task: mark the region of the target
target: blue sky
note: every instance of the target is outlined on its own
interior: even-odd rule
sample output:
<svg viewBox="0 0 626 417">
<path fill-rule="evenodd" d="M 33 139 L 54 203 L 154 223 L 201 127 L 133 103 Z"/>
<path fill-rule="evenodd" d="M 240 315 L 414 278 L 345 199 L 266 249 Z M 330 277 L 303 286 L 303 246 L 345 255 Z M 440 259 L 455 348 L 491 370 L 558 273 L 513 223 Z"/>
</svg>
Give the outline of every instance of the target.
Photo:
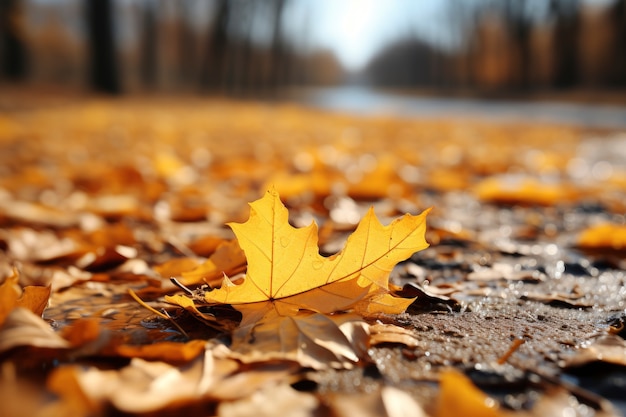
<svg viewBox="0 0 626 417">
<path fill-rule="evenodd" d="M 294 32 L 302 31 L 312 44 L 309 46 L 325 47 L 334 51 L 349 69 L 359 69 L 382 46 L 392 38 L 418 31 L 422 37 L 440 38 L 441 42 L 450 42 L 450 39 L 443 39 L 448 35 L 436 27 L 441 21 L 441 14 L 445 12 L 446 1 L 440 0 L 302 0 L 294 3 L 291 17 L 288 21 Z M 415 21 L 422 22 L 416 26 Z M 438 39 L 432 39 L 435 43 Z"/>
</svg>

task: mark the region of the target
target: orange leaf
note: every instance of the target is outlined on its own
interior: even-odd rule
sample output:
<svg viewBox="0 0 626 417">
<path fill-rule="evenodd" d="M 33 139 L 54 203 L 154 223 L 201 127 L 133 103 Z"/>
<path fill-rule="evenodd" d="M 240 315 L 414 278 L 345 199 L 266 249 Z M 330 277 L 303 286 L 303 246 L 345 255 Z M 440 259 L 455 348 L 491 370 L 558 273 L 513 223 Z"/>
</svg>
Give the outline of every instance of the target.
<svg viewBox="0 0 626 417">
<path fill-rule="evenodd" d="M 246 258 L 237 241 L 231 240 L 220 244 L 215 251 L 206 262 L 194 269 L 181 272 L 182 279 L 179 281 L 185 285 L 194 285 L 206 283 L 213 287 L 219 286 L 225 274 L 230 276 L 243 271 L 246 263 Z"/>
<path fill-rule="evenodd" d="M 18 290 L 18 277 L 14 269 L 12 276 L 6 277 L 6 279 L 2 285 L 0 285 L 0 326 L 6 319 L 6 318 L 10 313 L 18 304 L 17 300 L 20 294 Z"/>
<path fill-rule="evenodd" d="M 522 204 L 548 206 L 567 201 L 571 201 L 575 195 L 567 184 L 542 182 L 536 179 L 529 177 L 521 177 L 508 175 L 510 176 L 490 177 L 477 184 L 474 190 L 476 195 L 482 200 L 504 204 Z"/>
<path fill-rule="evenodd" d="M 11 276 L 7 277 L 0 287 L 0 325 L 4 322 L 12 310 L 17 307 L 22 307 L 27 309 L 39 316 L 43 315 L 43 310 L 46 308 L 51 291 L 50 287 L 32 286 L 28 286 L 21 290 L 18 283 L 19 279 L 18 272 L 14 269 Z"/>
<path fill-rule="evenodd" d="M 187 343 L 165 342 L 161 342 L 149 345 L 120 345 L 115 347 L 116 353 L 123 357 L 136 358 L 136 357 L 148 360 L 158 360 L 168 362 L 188 362 L 201 354 L 205 350 L 206 340 L 193 340 Z"/>
<path fill-rule="evenodd" d="M 197 259 L 185 257 L 186 258 L 176 258 L 155 266 L 153 268 L 155 272 L 156 272 L 164 278 L 176 277 L 180 276 L 188 271 L 193 270 L 198 267 L 199 263 Z"/>
<path fill-rule="evenodd" d="M 470 379 L 458 371 L 454 370 L 443 371 L 440 377 L 440 389 L 435 416 L 438 417 L 455 417 L 459 416 L 476 417 L 497 417 L 502 416 L 497 402 L 493 399 L 485 394 L 472 383 Z"/>
<path fill-rule="evenodd" d="M 582 248 L 591 249 L 603 249 L 622 250 L 626 249 L 626 225 L 606 224 L 600 224 L 595 226 L 592 226 L 582 231 L 578 238 L 577 245 Z"/>
<path fill-rule="evenodd" d="M 51 292 L 51 286 L 44 287 L 40 286 L 26 286 L 22 295 L 18 301 L 18 306 L 26 308 L 39 316 L 41 316 L 48 303 Z"/>
</svg>

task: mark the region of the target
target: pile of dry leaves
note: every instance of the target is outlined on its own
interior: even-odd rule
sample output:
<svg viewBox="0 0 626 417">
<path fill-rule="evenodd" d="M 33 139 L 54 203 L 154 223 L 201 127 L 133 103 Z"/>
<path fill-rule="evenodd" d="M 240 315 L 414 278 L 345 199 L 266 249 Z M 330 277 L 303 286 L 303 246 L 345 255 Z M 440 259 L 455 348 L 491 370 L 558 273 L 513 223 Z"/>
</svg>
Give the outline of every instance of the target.
<svg viewBox="0 0 626 417">
<path fill-rule="evenodd" d="M 490 124 L 467 121 L 366 118 L 327 113 L 285 105 L 193 100 L 136 100 L 12 105 L 0 115 L 0 409 L 2 416 L 95 415 L 294 415 L 450 416 L 463 415 L 619 415 L 621 390 L 626 379 L 626 345 L 624 341 L 626 220 L 626 136 L 613 132 L 592 132 L 557 126 Z"/>
</svg>

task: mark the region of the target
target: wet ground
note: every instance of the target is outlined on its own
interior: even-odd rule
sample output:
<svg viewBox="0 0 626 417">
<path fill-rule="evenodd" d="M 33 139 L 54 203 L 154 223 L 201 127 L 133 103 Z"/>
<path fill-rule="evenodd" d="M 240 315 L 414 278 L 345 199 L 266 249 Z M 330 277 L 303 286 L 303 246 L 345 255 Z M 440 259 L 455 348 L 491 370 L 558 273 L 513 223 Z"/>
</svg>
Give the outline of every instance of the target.
<svg viewBox="0 0 626 417">
<path fill-rule="evenodd" d="M 568 411 L 581 416 L 625 414 L 626 358 L 623 327 L 626 316 L 626 241 L 623 237 L 626 220 L 626 135 L 618 130 L 540 125 L 443 120 L 433 121 L 347 116 L 283 106 L 250 103 L 186 101 L 142 102 L 87 101 L 76 105 L 53 107 L 34 106 L 0 115 L 2 156 L 0 261 L 4 278 L 15 265 L 21 272 L 21 285 L 50 284 L 54 290 L 43 318 L 58 332 L 80 318 L 96 318 L 102 327 L 127 343 L 146 344 L 164 340 L 181 341 L 186 339 L 175 325 L 138 306 L 126 291 L 131 287 L 154 307 L 165 307 L 160 296 L 178 291 L 167 279 L 176 274 L 164 268 L 168 261 L 184 258 L 203 260 L 215 250 L 215 242 L 233 237 L 224 222 L 246 220 L 248 205 L 272 183 L 284 197 L 294 225 L 304 225 L 315 219 L 320 226 L 321 252 L 334 254 L 371 204 L 385 222 L 401 214 L 435 207 L 429 218 L 427 237 L 432 246 L 395 267 L 391 278 L 405 296 L 419 298 L 402 316 L 379 316 L 378 320 L 410 330 L 412 337 L 397 344 L 385 343 L 370 347 L 371 362 L 350 370 L 309 371 L 293 385 L 300 391 L 314 393 L 322 401 L 318 413 L 328 411 L 337 395 L 372 393 L 383 386 L 400 388 L 432 413 L 438 393 L 438 375 L 450 366 L 462 370 L 480 388 L 500 401 L 506 410 L 529 411 L 543 398 L 566 399 Z M 185 317 L 177 308 L 166 307 L 191 338 L 212 338 L 217 332 Z M 31 361 L 17 370 L 33 371 Z M 608 226 L 593 234 L 593 227 Z"/>
</svg>

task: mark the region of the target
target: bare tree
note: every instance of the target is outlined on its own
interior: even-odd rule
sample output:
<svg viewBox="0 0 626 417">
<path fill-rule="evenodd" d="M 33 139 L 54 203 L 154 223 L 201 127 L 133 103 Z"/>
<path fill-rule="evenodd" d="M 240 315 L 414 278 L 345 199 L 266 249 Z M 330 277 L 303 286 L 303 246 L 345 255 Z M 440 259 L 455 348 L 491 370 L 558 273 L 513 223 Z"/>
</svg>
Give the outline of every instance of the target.
<svg viewBox="0 0 626 417">
<path fill-rule="evenodd" d="M 113 29 L 112 10 L 112 4 L 110 0 L 85 0 L 85 5 L 88 34 L 88 39 L 90 59 L 90 65 L 91 85 L 97 91 L 114 94 L 120 93 L 121 89 L 117 64 L 117 60 Z"/>
<path fill-rule="evenodd" d="M 21 2 L 18 0 L 2 0 L 0 6 L 0 74 L 11 80 L 19 80 L 25 78 L 27 74 L 27 52 L 22 38 L 23 32 L 20 24 L 22 15 Z"/>
</svg>

